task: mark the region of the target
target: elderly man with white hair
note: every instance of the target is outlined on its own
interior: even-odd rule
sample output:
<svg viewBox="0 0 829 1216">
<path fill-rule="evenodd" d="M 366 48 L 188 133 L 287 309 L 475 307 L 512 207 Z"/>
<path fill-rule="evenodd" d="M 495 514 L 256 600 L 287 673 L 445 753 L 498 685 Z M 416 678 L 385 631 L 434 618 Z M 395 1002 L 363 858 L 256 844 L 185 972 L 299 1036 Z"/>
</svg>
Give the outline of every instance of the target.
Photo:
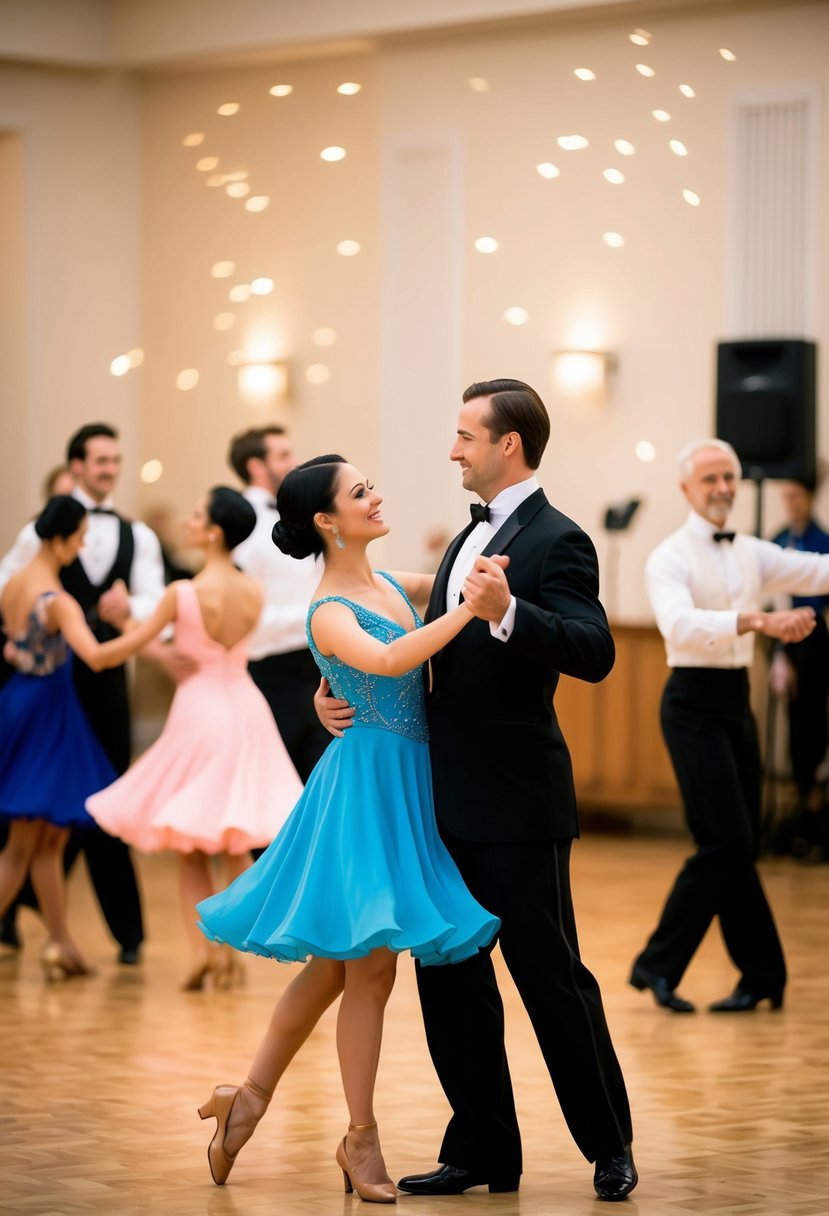
<svg viewBox="0 0 829 1216">
<path fill-rule="evenodd" d="M 678 1013 L 695 1011 L 675 990 L 713 919 L 718 916 L 725 946 L 740 975 L 734 993 L 710 1006 L 713 1012 L 748 1012 L 768 998 L 772 1009 L 781 1008 L 787 973 L 774 919 L 755 865 L 760 824 L 761 768 L 756 726 L 750 710 L 748 672 L 752 662 L 755 634 L 798 643 L 815 629 L 812 608 L 764 612 L 760 606 L 774 593 L 816 594 L 829 591 L 829 556 L 782 549 L 771 542 L 726 530 L 741 474 L 739 458 L 730 445 L 714 438 L 690 443 L 679 455 L 679 484 L 691 508 L 686 522 L 653 551 L 646 564 L 646 584 L 671 670 L 662 699 L 661 722 L 696 849 L 677 876 L 656 929 L 633 965 L 630 982 L 637 990 L 649 989 L 659 1005 Z"/>
</svg>

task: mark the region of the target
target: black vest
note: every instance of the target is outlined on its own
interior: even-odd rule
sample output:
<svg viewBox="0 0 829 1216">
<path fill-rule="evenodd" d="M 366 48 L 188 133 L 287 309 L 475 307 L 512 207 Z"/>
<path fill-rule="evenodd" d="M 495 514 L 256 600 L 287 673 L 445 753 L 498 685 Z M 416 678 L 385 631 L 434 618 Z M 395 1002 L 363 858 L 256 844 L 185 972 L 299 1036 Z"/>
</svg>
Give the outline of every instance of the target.
<svg viewBox="0 0 829 1216">
<path fill-rule="evenodd" d="M 101 584 L 92 584 L 78 558 L 60 572 L 62 585 L 82 607 L 89 626 L 99 641 L 107 641 L 119 636 L 119 632 L 98 617 L 97 608 L 98 600 L 119 578 L 129 585 L 135 546 L 132 524 L 118 516 L 120 530 L 119 543 L 114 563 Z"/>
</svg>

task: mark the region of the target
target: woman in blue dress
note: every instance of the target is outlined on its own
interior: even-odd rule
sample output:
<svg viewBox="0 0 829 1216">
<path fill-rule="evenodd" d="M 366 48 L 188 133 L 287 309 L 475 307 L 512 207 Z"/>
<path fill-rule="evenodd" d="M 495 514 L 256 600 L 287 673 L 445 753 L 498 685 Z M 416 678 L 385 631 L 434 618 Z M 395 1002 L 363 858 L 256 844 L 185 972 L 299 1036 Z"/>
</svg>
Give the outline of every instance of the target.
<svg viewBox="0 0 829 1216">
<path fill-rule="evenodd" d="M 326 1008 L 342 993 L 337 1026 L 337 1047 L 350 1124 L 335 1153 L 347 1191 L 356 1190 L 363 1200 L 393 1203 L 397 1197 L 380 1152 L 373 1098 L 385 1007 L 393 986 L 398 952 L 408 950 L 424 964 L 450 964 L 471 956 L 491 940 L 500 923 L 471 897 L 438 835 L 434 815 L 421 666 L 473 618 L 464 604 L 424 627 L 415 610 L 428 602 L 432 576 L 374 572 L 367 559 L 367 544 L 389 531 L 381 512 L 382 498 L 359 472 L 339 456 L 323 456 L 289 473 L 279 489 L 274 540 L 282 551 L 297 558 L 323 553 L 324 573 L 308 615 L 309 647 L 336 697 L 346 697 L 356 710 L 354 727 L 329 745 L 285 825 L 259 860 L 224 892 L 197 905 L 202 929 L 211 938 L 249 952 L 286 961 L 309 960 L 281 997 L 243 1086 L 218 1086 L 198 1113 L 218 1120 L 207 1154 L 214 1182 L 224 1184 L 240 1150 L 264 1113 L 279 1078 Z"/>
<path fill-rule="evenodd" d="M 94 825 L 85 808 L 86 797 L 115 780 L 115 773 L 81 707 L 73 685 L 70 646 L 97 669 L 124 661 L 127 644 L 123 638 L 100 646 L 86 625 L 79 604 L 61 588 L 60 569 L 78 558 L 87 528 L 85 508 L 74 498 L 62 495 L 51 498 L 35 523 L 42 546 L 31 562 L 8 581 L 0 603 L 7 641 L 6 654 L 16 670 L 0 692 L 0 815 L 9 822 L 9 835 L 0 856 L 0 917 L 5 913 L 29 873 L 49 935 L 40 958 L 47 979 L 63 979 L 91 972 L 68 928 L 62 856 L 70 830 Z"/>
</svg>

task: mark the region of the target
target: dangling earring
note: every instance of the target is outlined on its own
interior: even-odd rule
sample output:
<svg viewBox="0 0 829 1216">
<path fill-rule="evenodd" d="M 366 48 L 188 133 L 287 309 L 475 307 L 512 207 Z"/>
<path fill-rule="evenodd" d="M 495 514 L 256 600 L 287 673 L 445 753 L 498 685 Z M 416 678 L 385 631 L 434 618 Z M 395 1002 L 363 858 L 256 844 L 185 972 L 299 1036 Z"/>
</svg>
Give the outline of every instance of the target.
<svg viewBox="0 0 829 1216">
<path fill-rule="evenodd" d="M 346 547 L 346 543 L 340 536 L 338 529 L 335 524 L 332 528 L 336 546 L 340 549 L 344 549 Z"/>
</svg>

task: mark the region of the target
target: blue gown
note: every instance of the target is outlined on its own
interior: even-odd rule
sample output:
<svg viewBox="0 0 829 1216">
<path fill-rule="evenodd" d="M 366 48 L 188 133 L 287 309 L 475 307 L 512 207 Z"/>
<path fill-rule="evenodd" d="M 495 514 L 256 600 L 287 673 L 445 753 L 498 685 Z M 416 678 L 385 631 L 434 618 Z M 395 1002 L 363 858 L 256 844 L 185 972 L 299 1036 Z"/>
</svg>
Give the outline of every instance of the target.
<svg viewBox="0 0 829 1216">
<path fill-rule="evenodd" d="M 40 595 L 29 617 L 26 633 L 13 639 L 16 650 L 16 670 L 0 692 L 0 818 L 44 819 L 60 827 L 91 827 L 95 825 L 85 808 L 85 799 L 115 780 L 115 773 L 78 700 L 72 677 L 72 655 L 62 635 L 46 632 L 46 609 L 54 591 Z"/>
<path fill-rule="evenodd" d="M 400 624 L 339 596 L 329 596 L 310 605 L 307 624 L 309 646 L 335 697 L 345 698 L 355 709 L 354 723 L 341 738 L 333 740 L 314 769 L 301 796 L 276 838 L 258 860 L 223 892 L 197 904 L 201 930 L 210 938 L 248 952 L 289 963 L 315 956 L 342 960 L 362 957 L 381 945 L 395 952 L 409 951 L 424 964 L 453 963 L 469 957 L 491 941 L 501 922 L 474 901 L 436 830 L 422 676 L 419 668 L 398 677 L 371 676 L 317 651 L 310 630 L 311 617 L 319 605 L 333 600 L 349 607 L 365 631 L 386 645 L 406 632 Z M 401 587 L 385 573 L 407 602 L 418 627 L 421 623 Z"/>
</svg>

